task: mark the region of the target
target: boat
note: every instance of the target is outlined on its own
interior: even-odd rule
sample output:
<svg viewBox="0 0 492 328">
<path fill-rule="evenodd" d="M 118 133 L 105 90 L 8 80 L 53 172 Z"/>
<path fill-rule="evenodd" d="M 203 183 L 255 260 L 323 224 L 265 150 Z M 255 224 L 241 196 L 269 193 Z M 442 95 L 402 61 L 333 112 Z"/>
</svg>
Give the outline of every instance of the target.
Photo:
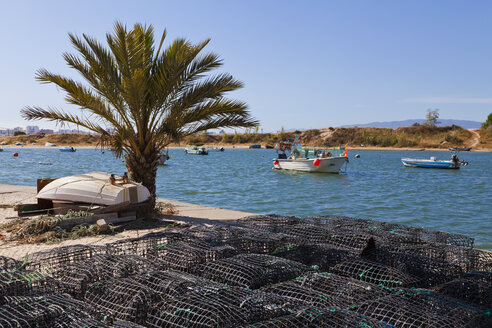
<svg viewBox="0 0 492 328">
<path fill-rule="evenodd" d="M 215 147 L 211 148 L 207 148 L 207 150 L 206 148 L 207 152 L 224 152 L 224 148 L 222 147 Z"/>
<path fill-rule="evenodd" d="M 56 144 L 48 142 L 46 142 L 45 145 L 47 147 L 55 147 L 56 145 Z"/>
<path fill-rule="evenodd" d="M 3 152 L 4 149 L 2 148 L 0 148 L 0 152 Z"/>
<path fill-rule="evenodd" d="M 208 152 L 206 148 L 204 147 L 193 146 L 191 147 L 187 147 L 185 148 L 185 152 L 186 154 L 199 155 L 208 155 Z"/>
<path fill-rule="evenodd" d="M 261 149 L 261 145 L 259 144 L 252 144 L 254 145 L 250 145 L 249 148 L 250 149 Z"/>
<path fill-rule="evenodd" d="M 323 149 L 316 147 L 304 147 L 299 143 L 297 143 L 297 136 L 296 141 L 292 143 L 290 142 L 281 142 L 275 145 L 278 156 L 274 161 L 274 169 L 283 170 L 288 170 L 308 172 L 335 173 L 339 173 L 345 163 L 348 163 L 348 158 L 346 149 L 342 147 Z"/>
<path fill-rule="evenodd" d="M 165 165 L 165 162 L 170 159 L 168 152 L 168 150 L 163 148 L 164 149 L 161 149 L 159 154 L 158 165 Z"/>
<path fill-rule="evenodd" d="M 401 160 L 404 166 L 409 167 L 429 168 L 450 169 L 458 169 L 462 166 L 468 165 L 468 162 L 463 161 L 459 160 L 458 156 L 453 153 L 450 160 L 437 160 L 436 157 L 430 157 L 430 159 L 422 159 L 406 158 L 402 158 Z"/>
<path fill-rule="evenodd" d="M 70 176 L 59 178 L 51 182 L 39 191 L 36 198 L 57 201 L 84 203 L 98 205 L 117 205 L 125 203 L 140 203 L 146 201 L 150 198 L 150 191 L 144 186 L 136 183 L 125 178 L 102 172 L 89 172 L 91 173 Z"/>
<path fill-rule="evenodd" d="M 270 145 L 265 145 L 265 149 L 272 149 L 275 147 Z"/>
<path fill-rule="evenodd" d="M 472 148 L 470 147 L 449 147 L 449 150 L 452 151 L 456 152 L 461 151 L 471 151 Z"/>
<path fill-rule="evenodd" d="M 64 146 L 65 147 L 61 147 L 58 149 L 62 152 L 74 152 L 77 150 L 72 147 Z"/>
</svg>

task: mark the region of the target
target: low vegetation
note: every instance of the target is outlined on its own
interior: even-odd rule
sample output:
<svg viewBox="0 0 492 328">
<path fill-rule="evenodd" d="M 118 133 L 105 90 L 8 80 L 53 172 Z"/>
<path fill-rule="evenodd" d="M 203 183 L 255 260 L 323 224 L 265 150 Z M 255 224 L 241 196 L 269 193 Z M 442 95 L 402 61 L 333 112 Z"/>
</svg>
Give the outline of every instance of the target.
<svg viewBox="0 0 492 328">
<path fill-rule="evenodd" d="M 47 142 L 54 143 L 60 146 L 77 145 L 94 146 L 94 147 L 98 145 L 101 139 L 99 135 L 79 134 L 39 134 L 35 135 L 22 135 L 6 137 L 0 137 L 0 142 L 5 142 L 9 145 L 14 145 L 18 142 L 22 142 L 28 145 L 35 143 L 39 145 L 43 145 Z"/>
<path fill-rule="evenodd" d="M 296 135 L 301 135 L 303 144 L 313 146 L 339 146 L 358 147 L 362 145 L 370 147 L 422 148 L 446 148 L 452 146 L 463 147 L 472 145 L 473 133 L 456 125 L 442 127 L 427 125 L 415 125 L 407 127 L 401 127 L 396 129 L 367 127 L 361 127 L 314 129 L 303 131 L 268 133 L 263 134 L 255 132 L 235 133 L 220 135 L 196 134 L 185 137 L 180 144 L 170 144 L 170 146 L 203 145 L 219 145 L 228 146 L 258 144 L 264 145 L 273 145 L 282 140 L 293 141 Z M 12 145 L 18 142 L 24 142 L 28 145 L 35 141 L 38 145 L 43 145 L 47 142 L 55 143 L 59 146 L 68 145 L 97 146 L 100 139 L 98 135 L 68 134 L 60 135 L 26 135 L 11 137 L 0 137 L 0 141 Z M 480 129 L 479 134 L 484 141 L 478 145 L 482 148 L 492 148 L 492 126 Z"/>
<path fill-rule="evenodd" d="M 481 128 L 478 132 L 480 135 L 480 145 L 484 148 L 492 148 L 492 113 L 490 113 L 487 118 L 485 122 L 482 124 Z"/>
</svg>

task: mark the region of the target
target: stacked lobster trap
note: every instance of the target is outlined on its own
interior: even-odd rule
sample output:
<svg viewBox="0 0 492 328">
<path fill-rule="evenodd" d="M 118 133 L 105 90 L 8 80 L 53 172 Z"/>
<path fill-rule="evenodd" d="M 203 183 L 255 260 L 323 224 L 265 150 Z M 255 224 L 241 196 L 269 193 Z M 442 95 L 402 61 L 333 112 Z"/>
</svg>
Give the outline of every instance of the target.
<svg viewBox="0 0 492 328">
<path fill-rule="evenodd" d="M 492 327 L 492 253 L 473 248 L 473 239 L 465 236 L 411 227 L 400 224 L 336 216 L 302 218 L 273 215 L 246 217 L 229 226 L 195 227 L 184 228 L 177 232 L 158 232 L 101 246 L 76 245 L 28 255 L 22 262 L 0 256 L 0 327 L 387 327 Z"/>
</svg>

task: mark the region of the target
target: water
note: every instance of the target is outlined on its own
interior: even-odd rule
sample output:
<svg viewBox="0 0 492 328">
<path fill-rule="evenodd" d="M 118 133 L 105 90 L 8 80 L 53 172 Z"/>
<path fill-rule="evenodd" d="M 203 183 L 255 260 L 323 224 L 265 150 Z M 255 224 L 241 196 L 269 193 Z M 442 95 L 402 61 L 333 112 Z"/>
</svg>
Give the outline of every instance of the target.
<svg viewBox="0 0 492 328">
<path fill-rule="evenodd" d="M 256 213 L 272 213 L 301 216 L 335 214 L 377 219 L 463 234 L 474 237 L 479 248 L 492 249 L 492 153 L 462 153 L 460 158 L 470 163 L 467 167 L 457 170 L 449 170 L 406 168 L 401 164 L 400 157 L 411 157 L 447 159 L 450 155 L 445 152 L 395 151 L 349 151 L 350 162 L 344 175 L 326 174 L 296 173 L 272 170 L 272 158 L 276 155 L 274 150 L 229 149 L 224 152 L 213 152 L 206 156 L 186 155 L 182 149 L 171 149 L 168 165 L 159 168 L 157 178 L 157 193 L 159 197 L 192 203 Z M 57 177 L 93 171 L 102 171 L 121 174 L 127 170 L 121 159 L 116 159 L 108 150 L 104 154 L 94 149 L 79 149 L 74 153 L 64 153 L 54 149 L 6 149 L 0 155 L 0 183 L 27 185 L 36 185 L 36 178 Z M 54 165 L 39 165 L 38 162 L 50 162 Z M 360 153 L 361 159 L 354 159 L 355 153 Z M 15 152 L 20 154 L 16 159 L 11 155 Z"/>
</svg>

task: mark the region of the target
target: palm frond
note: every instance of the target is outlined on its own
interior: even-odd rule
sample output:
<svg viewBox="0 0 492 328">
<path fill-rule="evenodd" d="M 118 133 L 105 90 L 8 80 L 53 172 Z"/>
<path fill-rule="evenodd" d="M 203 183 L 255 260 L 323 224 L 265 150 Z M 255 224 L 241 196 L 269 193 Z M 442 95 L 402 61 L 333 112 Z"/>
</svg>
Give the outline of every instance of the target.
<svg viewBox="0 0 492 328">
<path fill-rule="evenodd" d="M 155 163 L 160 147 L 187 135 L 210 129 L 225 127 L 254 127 L 259 123 L 250 116 L 247 106 L 244 102 L 227 99 L 229 92 L 242 88 L 244 84 L 229 74 L 208 75 L 211 71 L 220 67 L 223 63 L 217 54 L 203 52 L 210 39 L 194 44 L 183 38 L 176 39 L 165 47 L 166 34 L 164 30 L 157 45 L 154 38 L 154 29 L 151 25 L 135 24 L 130 28 L 119 22 L 115 22 L 113 32 L 106 35 L 107 46 L 84 34 L 80 37 L 68 34 L 76 53 L 63 53 L 65 63 L 83 76 L 83 83 L 40 68 L 35 77 L 40 83 L 53 83 L 64 91 L 67 103 L 78 106 L 86 114 L 84 118 L 53 108 L 26 107 L 21 110 L 22 116 L 29 120 L 46 119 L 60 124 L 73 123 L 100 134 L 106 144 L 111 144 L 117 156 L 122 156 L 125 152 L 131 159 L 129 163 L 148 168 L 155 174 Z M 106 127 L 114 128 L 114 133 L 107 133 Z M 147 182 L 151 190 L 156 187 Z"/>
</svg>

